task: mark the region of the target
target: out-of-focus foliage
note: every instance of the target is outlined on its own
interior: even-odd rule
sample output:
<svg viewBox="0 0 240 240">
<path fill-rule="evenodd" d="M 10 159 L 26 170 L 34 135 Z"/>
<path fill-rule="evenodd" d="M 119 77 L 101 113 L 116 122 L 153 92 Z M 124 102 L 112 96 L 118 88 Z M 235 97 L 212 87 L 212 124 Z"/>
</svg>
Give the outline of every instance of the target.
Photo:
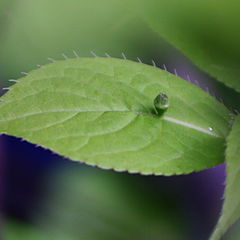
<svg viewBox="0 0 240 240">
<path fill-rule="evenodd" d="M 2 44 L 2 42 L 5 37 L 5 34 L 7 30 L 8 27 L 8 23 L 9 11 L 10 13 L 12 9 L 16 1 L 17 0 L 1 0 L 0 3 L 0 47 Z M 2 82 L 3 84 L 2 78 L 4 70 L 0 67 L 0 94 L 1 96 L 1 92 Z M 1 54 L 1 46 L 0 48 L 0 56 Z"/>
<path fill-rule="evenodd" d="M 117 39 L 121 42 L 120 36 L 125 37 L 118 33 L 120 28 L 129 20 L 128 6 L 124 6 L 123 1 L 112 1 L 106 0 L 99 2 L 95 1 L 77 0 L 61 1 L 61 4 L 55 0 L 50 2 L 45 0 L 39 1 L 24 0 L 18 1 L 14 8 L 9 14 L 8 27 L 1 45 L 1 64 L 5 71 L 12 72 L 18 72 L 30 69 L 48 56 L 55 58 L 62 58 L 61 53 L 64 53 L 73 55 L 72 50 L 79 50 L 79 55 L 86 54 L 86 50 L 104 50 L 108 47 L 114 47 L 112 43 Z M 120 23 L 118 19 L 122 20 Z M 95 48 L 97 42 L 97 49 Z"/>
<path fill-rule="evenodd" d="M 38 227 L 27 224 L 17 221 L 8 220 L 5 224 L 4 233 L 4 239 L 7 240 L 45 240 L 49 239 L 54 240 L 65 240 L 67 239 L 60 238 L 56 238 L 55 236 L 45 233 L 38 228 Z M 69 237 L 68 236 L 67 240 L 74 240 Z M 82 240 L 80 239 L 79 239 L 77 240 Z"/>
<path fill-rule="evenodd" d="M 36 64 L 45 64 L 48 57 L 59 59 L 63 59 L 62 53 L 72 57 L 74 56 L 73 49 L 81 56 L 89 56 L 91 50 L 97 54 L 102 55 L 106 52 L 112 56 L 120 57 L 123 51 L 127 57 L 146 57 L 152 52 L 156 52 L 158 48 L 162 43 L 134 12 L 131 1 L 121 0 L 105 0 L 101 1 L 91 0 L 64 0 L 60 2 L 57 0 L 48 1 L 48 0 L 37 1 L 27 0 L 16 1 L 16 5 L 8 12 L 7 27 L 4 32 L 4 36 L 0 45 L 0 67 L 7 77 L 17 77 L 21 72 L 31 70 L 36 68 Z"/>
<path fill-rule="evenodd" d="M 226 234 L 222 237 L 222 240 L 239 240 L 240 238 L 240 221 L 237 221 L 234 225 L 230 227 Z"/>
<path fill-rule="evenodd" d="M 225 1 L 207 0 L 198 1 L 186 0 L 178 1 L 180 0 L 143 0 L 143 6 L 142 12 L 146 20 L 154 30 L 184 53 L 188 57 L 203 70 L 209 73 L 220 81 L 240 92 L 240 83 L 239 79 L 240 71 L 240 48 L 239 44 L 240 40 L 240 23 L 239 18 L 240 6 L 240 2 L 236 0 Z"/>
<path fill-rule="evenodd" d="M 41 214 L 41 226 L 46 230 L 54 234 L 76 237 L 86 240 L 148 240 L 167 239 L 175 240 L 188 239 L 186 223 L 182 219 L 178 209 L 174 202 L 168 201 L 164 196 L 152 198 L 149 191 L 142 182 L 134 183 L 125 178 L 125 180 L 119 175 L 99 170 L 98 169 L 89 171 L 81 172 L 76 169 L 68 169 L 68 171 L 60 171 L 55 179 L 49 187 L 49 198 L 46 202 L 46 208 Z"/>
<path fill-rule="evenodd" d="M 0 24 L 1 28 L 0 35 L 0 39 L 1 41 L 1 37 L 4 35 L 5 31 L 4 27 L 8 25 L 7 24 L 8 15 L 14 5 L 16 1 L 17 0 L 1 0 L 0 5 Z"/>
</svg>

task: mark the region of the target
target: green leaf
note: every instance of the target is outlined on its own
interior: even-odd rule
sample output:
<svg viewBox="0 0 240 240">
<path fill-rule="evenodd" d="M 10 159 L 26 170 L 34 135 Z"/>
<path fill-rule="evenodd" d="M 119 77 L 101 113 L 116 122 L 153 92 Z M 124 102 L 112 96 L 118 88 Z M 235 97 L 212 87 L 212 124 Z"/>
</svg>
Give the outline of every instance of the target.
<svg viewBox="0 0 240 240">
<path fill-rule="evenodd" d="M 84 58 L 63 61 L 50 64 L 29 74 L 12 87 L 8 93 L 2 97 L 3 101 L 0 105 L 0 132 L 15 136 L 19 136 L 33 143 L 38 144 L 71 159 L 108 169 L 112 168 L 119 171 L 127 170 L 131 172 L 139 172 L 145 174 L 162 174 L 166 175 L 187 173 L 216 165 L 224 160 L 224 139 L 228 133 L 229 112 L 225 107 L 198 87 L 176 76 L 155 67 L 129 61 L 106 58 Z M 154 107 L 154 99 L 160 92 L 168 95 L 169 107 L 161 116 L 157 116 Z"/>
<path fill-rule="evenodd" d="M 143 0 L 143 13 L 146 20 L 155 31 L 180 50 L 200 68 L 228 86 L 240 92 L 240 83 L 239 78 L 240 72 L 239 63 L 240 49 L 239 45 L 240 39 L 240 32 L 235 29 L 240 29 L 240 23 L 238 15 L 240 7 L 240 2 L 234 1 L 217 1 L 206 0 L 198 1 L 184 0 L 180 1 L 176 0 L 168 1 L 170 0 L 151 0 L 147 1 Z"/>
<path fill-rule="evenodd" d="M 218 240 L 236 220 L 240 218 L 240 140 L 240 116 L 237 116 L 231 132 L 227 139 L 226 159 L 227 165 L 227 174 L 225 194 L 225 199 L 221 216 L 214 232 L 210 240 Z"/>
</svg>

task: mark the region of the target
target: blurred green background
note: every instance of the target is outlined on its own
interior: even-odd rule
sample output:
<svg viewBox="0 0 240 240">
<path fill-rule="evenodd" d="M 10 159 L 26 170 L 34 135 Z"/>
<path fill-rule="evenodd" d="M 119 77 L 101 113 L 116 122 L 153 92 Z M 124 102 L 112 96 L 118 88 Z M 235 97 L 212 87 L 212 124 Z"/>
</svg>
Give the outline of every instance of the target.
<svg viewBox="0 0 240 240">
<path fill-rule="evenodd" d="M 44 239 L 73 240 L 120 240 L 124 239 L 145 240 L 202 240 L 207 239 L 217 220 L 221 209 L 224 177 L 224 165 L 198 173 L 194 173 L 187 176 L 176 176 L 170 177 L 133 175 L 103 170 L 71 162 L 40 148 L 36 148 L 30 144 L 11 137 L 0 136 L 0 165 L 1 173 L 0 180 L 5 184 L 0 191 L 2 201 L 1 206 L 2 211 L 1 228 L 2 238 L 9 240 L 40 240 Z M 65 57 L 104 56 L 108 55 L 120 58 L 126 57 L 135 61 L 139 59 L 146 64 L 155 64 L 159 67 L 164 68 L 173 73 L 177 73 L 186 80 L 189 76 L 194 84 L 198 81 L 200 87 L 223 100 L 225 104 L 231 108 L 239 108 L 240 98 L 233 90 L 229 89 L 202 71 L 154 31 L 148 25 L 140 15 L 137 1 L 118 0 L 77 0 L 51 1 L 43 0 L 39 1 L 29 0 L 0 0 L 0 88 L 9 86 L 8 79 L 15 79 L 21 77 L 21 73 L 36 69 L 38 64 L 42 65 L 50 62 L 49 58 L 62 61 Z M 234 226 L 226 239 L 238 239 L 239 233 Z M 183 29 L 187 28 L 189 19 L 187 19 Z M 210 43 L 205 41 L 206 47 Z M 1 89 L 0 95 L 4 93 Z"/>
</svg>

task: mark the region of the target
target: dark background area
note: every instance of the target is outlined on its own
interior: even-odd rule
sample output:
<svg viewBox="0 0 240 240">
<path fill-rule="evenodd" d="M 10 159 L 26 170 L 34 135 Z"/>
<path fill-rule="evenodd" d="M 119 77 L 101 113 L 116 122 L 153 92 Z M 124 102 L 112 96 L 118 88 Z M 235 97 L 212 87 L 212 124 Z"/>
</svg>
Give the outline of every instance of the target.
<svg viewBox="0 0 240 240">
<path fill-rule="evenodd" d="M 5 174 L 4 172 L 5 191 L 4 195 L 5 199 L 4 209 L 5 217 L 9 217 L 32 224 L 39 224 L 38 220 L 39 216 L 46 225 L 52 224 L 54 228 L 58 220 L 55 212 L 51 218 L 46 216 L 44 208 L 51 208 L 51 205 L 55 205 L 53 198 L 58 197 L 64 199 L 71 181 L 67 180 L 66 186 L 63 187 L 56 179 L 60 178 L 64 183 L 66 174 L 70 179 L 73 174 L 73 182 L 77 191 L 81 184 L 74 182 L 79 174 L 79 181 L 81 181 L 81 177 L 87 173 L 89 182 L 95 180 L 90 178 L 94 175 L 100 178 L 103 176 L 107 177 L 109 181 L 119 181 L 125 183 L 126 193 L 130 194 L 129 199 L 137 190 L 139 198 L 136 199 L 136 208 L 139 201 L 143 205 L 141 209 L 136 209 L 140 212 L 148 211 L 149 205 L 151 202 L 148 198 L 160 201 L 154 201 L 154 218 L 161 219 L 167 215 L 166 221 L 167 227 L 183 235 L 172 239 L 182 239 L 187 235 L 189 239 L 193 239 L 189 236 L 195 236 L 194 239 L 204 239 L 209 235 L 218 217 L 221 205 L 221 199 L 223 194 L 224 170 L 224 165 L 189 175 L 168 177 L 160 176 L 150 176 L 132 175 L 99 169 L 69 161 L 41 148 L 37 148 L 31 144 L 12 137 L 2 136 L 0 140 L 4 143 L 5 158 L 1 159 L 5 162 Z M 66 204 L 71 204 L 71 198 L 78 197 L 80 206 L 82 195 L 78 195 L 73 191 Z M 106 189 L 98 190 L 92 200 L 105 193 Z M 107 187 L 109 192 L 103 196 L 108 200 L 111 195 L 111 190 L 107 184 L 103 188 Z M 80 208 L 72 211 L 77 215 L 81 215 L 81 206 Z M 146 236 L 151 229 L 151 226 L 145 226 Z M 152 218 L 146 214 L 146 224 Z M 66 207 L 64 203 L 61 207 L 60 212 Z M 182 230 L 178 230 L 178 225 L 182 226 Z M 164 235 L 166 226 L 162 230 Z M 101 208 L 101 201 L 98 206 Z M 57 192 L 55 197 L 53 192 Z M 163 228 L 160 224 L 159 229 Z M 64 229 L 58 229 L 59 232 Z M 163 237 L 162 239 L 171 239 Z"/>
</svg>

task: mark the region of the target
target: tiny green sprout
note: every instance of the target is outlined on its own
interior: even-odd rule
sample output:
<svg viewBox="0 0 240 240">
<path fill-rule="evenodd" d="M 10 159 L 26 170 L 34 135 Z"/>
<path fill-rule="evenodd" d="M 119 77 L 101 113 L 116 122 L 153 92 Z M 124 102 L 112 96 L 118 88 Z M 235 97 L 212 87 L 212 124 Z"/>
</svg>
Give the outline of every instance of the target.
<svg viewBox="0 0 240 240">
<path fill-rule="evenodd" d="M 169 100 L 167 95 L 163 93 L 159 93 L 161 94 L 158 94 L 154 100 L 154 105 L 157 111 L 158 115 L 162 114 L 162 113 L 168 109 L 169 105 Z"/>
</svg>

